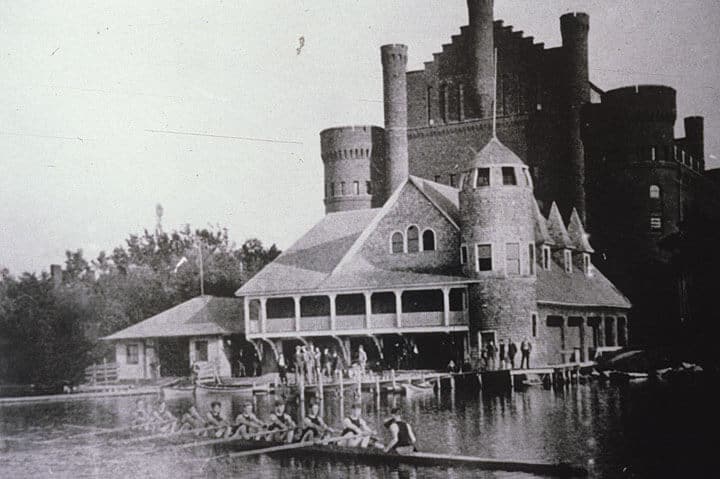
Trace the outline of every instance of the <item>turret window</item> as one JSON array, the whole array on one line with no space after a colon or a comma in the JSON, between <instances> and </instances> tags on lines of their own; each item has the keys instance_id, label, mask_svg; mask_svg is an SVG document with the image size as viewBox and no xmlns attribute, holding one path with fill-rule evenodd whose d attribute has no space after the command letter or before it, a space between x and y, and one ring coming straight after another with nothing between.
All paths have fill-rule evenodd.
<instances>
[{"instance_id":1,"label":"turret window","mask_svg":"<svg viewBox=\"0 0 720 479\"><path fill-rule=\"evenodd\" d=\"M517 185L517 179L515 173L515 169L512 167L502 167L503 185Z\"/></svg>"},{"instance_id":2,"label":"turret window","mask_svg":"<svg viewBox=\"0 0 720 479\"><path fill-rule=\"evenodd\" d=\"M567 273L571 273L572 271L572 253L570 250L566 249L564 251L564 262L565 272Z\"/></svg>"},{"instance_id":3,"label":"turret window","mask_svg":"<svg viewBox=\"0 0 720 479\"><path fill-rule=\"evenodd\" d=\"M477 271L492 271L492 246L488 244L483 245L476 245L477 267Z\"/></svg>"},{"instance_id":4,"label":"turret window","mask_svg":"<svg viewBox=\"0 0 720 479\"><path fill-rule=\"evenodd\" d=\"M429 229L426 229L422 235L422 251L435 251L435 232Z\"/></svg>"},{"instance_id":5,"label":"turret window","mask_svg":"<svg viewBox=\"0 0 720 479\"><path fill-rule=\"evenodd\" d=\"M652 215L650 218L650 229L654 231L657 231L662 230L662 218L658 215Z\"/></svg>"},{"instance_id":6,"label":"turret window","mask_svg":"<svg viewBox=\"0 0 720 479\"><path fill-rule=\"evenodd\" d=\"M460 263L464 265L465 264L467 264L468 260L468 249L466 245L461 245L460 250Z\"/></svg>"},{"instance_id":7,"label":"turret window","mask_svg":"<svg viewBox=\"0 0 720 479\"><path fill-rule=\"evenodd\" d=\"M330 183L330 196L334 197L335 195L335 185L334 183Z\"/></svg>"},{"instance_id":8,"label":"turret window","mask_svg":"<svg viewBox=\"0 0 720 479\"><path fill-rule=\"evenodd\" d=\"M476 187L490 186L490 168L478 168L477 170Z\"/></svg>"},{"instance_id":9,"label":"turret window","mask_svg":"<svg viewBox=\"0 0 720 479\"><path fill-rule=\"evenodd\" d=\"M517 243L506 243L506 273L509 275L520 275L520 267L519 244Z\"/></svg>"},{"instance_id":10,"label":"turret window","mask_svg":"<svg viewBox=\"0 0 720 479\"><path fill-rule=\"evenodd\" d=\"M346 194L345 182L341 182L340 194L343 196Z\"/></svg>"},{"instance_id":11,"label":"turret window","mask_svg":"<svg viewBox=\"0 0 720 479\"><path fill-rule=\"evenodd\" d=\"M360 193L360 188L359 183L358 181L354 181L353 184L353 191L355 195L359 195Z\"/></svg>"},{"instance_id":12,"label":"turret window","mask_svg":"<svg viewBox=\"0 0 720 479\"><path fill-rule=\"evenodd\" d=\"M391 251L393 254L402 253L404 252L404 238L402 232L394 232L391 238Z\"/></svg>"},{"instance_id":13,"label":"turret window","mask_svg":"<svg viewBox=\"0 0 720 479\"><path fill-rule=\"evenodd\" d=\"M457 186L456 177L456 175L454 174L450 174L450 186L455 187Z\"/></svg>"},{"instance_id":14,"label":"turret window","mask_svg":"<svg viewBox=\"0 0 720 479\"><path fill-rule=\"evenodd\" d=\"M528 256L529 260L528 265L528 274L531 275L535 275L535 244L531 242L528 246Z\"/></svg>"},{"instance_id":15,"label":"turret window","mask_svg":"<svg viewBox=\"0 0 720 479\"><path fill-rule=\"evenodd\" d=\"M419 251L419 229L415 226L410 226L407 230L407 252L414 253Z\"/></svg>"},{"instance_id":16,"label":"turret window","mask_svg":"<svg viewBox=\"0 0 720 479\"><path fill-rule=\"evenodd\" d=\"M660 187L657 185L651 185L649 189L649 197L652 199L660 199L661 191L660 192Z\"/></svg>"}]
</instances>

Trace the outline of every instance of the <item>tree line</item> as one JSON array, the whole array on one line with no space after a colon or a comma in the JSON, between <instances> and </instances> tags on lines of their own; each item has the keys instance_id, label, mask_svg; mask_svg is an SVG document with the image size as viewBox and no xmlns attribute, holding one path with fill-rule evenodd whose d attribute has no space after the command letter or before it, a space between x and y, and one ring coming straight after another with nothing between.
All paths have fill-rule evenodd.
<instances>
[{"instance_id":1,"label":"tree line","mask_svg":"<svg viewBox=\"0 0 720 479\"><path fill-rule=\"evenodd\" d=\"M59 382L80 380L87 365L113 357L113 349L99 338L132 325L200 294L200 254L202 258L205 294L232 297L238 288L281 253L274 244L267 249L259 239L249 239L239 246L230 240L226 229L218 227L193 230L188 226L180 231L132 234L109 254L103 251L94 259L88 260L81 250L67 251L61 278L53 278L50 273L24 273L15 277L6 269L0 270L0 383L55 384Z\"/></svg>"}]
</instances>

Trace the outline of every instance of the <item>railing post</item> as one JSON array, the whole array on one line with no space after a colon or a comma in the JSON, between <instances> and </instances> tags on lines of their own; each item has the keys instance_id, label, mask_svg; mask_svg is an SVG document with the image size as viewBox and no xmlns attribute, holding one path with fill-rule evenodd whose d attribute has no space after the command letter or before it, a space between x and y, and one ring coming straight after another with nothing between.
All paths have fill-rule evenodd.
<instances>
[{"instance_id":1,"label":"railing post","mask_svg":"<svg viewBox=\"0 0 720 479\"><path fill-rule=\"evenodd\" d=\"M372 292L363 292L365 301L365 321L364 328L368 329L370 328L372 309Z\"/></svg>"},{"instance_id":2,"label":"railing post","mask_svg":"<svg viewBox=\"0 0 720 479\"><path fill-rule=\"evenodd\" d=\"M330 329L334 331L336 328L336 294L329 294L328 297L329 297L330 305Z\"/></svg>"},{"instance_id":3,"label":"railing post","mask_svg":"<svg viewBox=\"0 0 720 479\"><path fill-rule=\"evenodd\" d=\"M266 333L267 321L267 310L266 308L267 298L259 298L260 304L260 330L262 333Z\"/></svg>"},{"instance_id":4,"label":"railing post","mask_svg":"<svg viewBox=\"0 0 720 479\"><path fill-rule=\"evenodd\" d=\"M396 311L396 328L402 328L402 291L400 290L393 291L395 295Z\"/></svg>"},{"instance_id":5,"label":"railing post","mask_svg":"<svg viewBox=\"0 0 720 479\"><path fill-rule=\"evenodd\" d=\"M247 296L246 296L244 297L243 298L243 318L245 330L246 335L251 332L250 331L250 317L249 304L249 300Z\"/></svg>"},{"instance_id":6,"label":"railing post","mask_svg":"<svg viewBox=\"0 0 720 479\"><path fill-rule=\"evenodd\" d=\"M294 325L295 331L300 331L301 304L301 296L293 296L294 304Z\"/></svg>"},{"instance_id":7,"label":"railing post","mask_svg":"<svg viewBox=\"0 0 720 479\"><path fill-rule=\"evenodd\" d=\"M445 327L449 327L450 323L450 311L449 298L450 288L444 287L446 288L442 288L443 300L443 323Z\"/></svg>"}]
</instances>

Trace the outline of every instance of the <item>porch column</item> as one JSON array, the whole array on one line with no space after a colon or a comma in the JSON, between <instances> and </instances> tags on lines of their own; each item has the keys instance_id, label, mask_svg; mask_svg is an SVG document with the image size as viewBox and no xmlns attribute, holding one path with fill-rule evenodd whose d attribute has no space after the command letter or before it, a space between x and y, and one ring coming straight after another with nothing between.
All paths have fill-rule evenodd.
<instances>
[{"instance_id":1,"label":"porch column","mask_svg":"<svg viewBox=\"0 0 720 479\"><path fill-rule=\"evenodd\" d=\"M579 361L581 362L587 360L588 353L586 343L586 318L582 317L580 319L579 331L580 341L580 356Z\"/></svg>"},{"instance_id":2,"label":"porch column","mask_svg":"<svg viewBox=\"0 0 720 479\"><path fill-rule=\"evenodd\" d=\"M402 290L394 290L396 307L396 327L401 328L402 326Z\"/></svg>"},{"instance_id":3,"label":"porch column","mask_svg":"<svg viewBox=\"0 0 720 479\"><path fill-rule=\"evenodd\" d=\"M443 298L443 323L445 327L449 327L450 323L450 309L449 300L450 288L442 288Z\"/></svg>"},{"instance_id":4,"label":"porch column","mask_svg":"<svg viewBox=\"0 0 720 479\"><path fill-rule=\"evenodd\" d=\"M300 304L301 296L293 296L294 304L294 323L295 331L300 331L301 304L300 306Z\"/></svg>"},{"instance_id":5,"label":"porch column","mask_svg":"<svg viewBox=\"0 0 720 479\"><path fill-rule=\"evenodd\" d=\"M330 306L330 329L335 331L336 327L336 294L329 294Z\"/></svg>"},{"instance_id":6,"label":"porch column","mask_svg":"<svg viewBox=\"0 0 720 479\"><path fill-rule=\"evenodd\" d=\"M561 319L560 331L561 335L561 362L564 363L566 362L566 355L564 351L566 350L566 317L560 317Z\"/></svg>"},{"instance_id":7,"label":"porch column","mask_svg":"<svg viewBox=\"0 0 720 479\"><path fill-rule=\"evenodd\" d=\"M249 303L249 299L246 295L243 298L243 313L244 329L246 336L250 331L250 318Z\"/></svg>"},{"instance_id":8,"label":"porch column","mask_svg":"<svg viewBox=\"0 0 720 479\"><path fill-rule=\"evenodd\" d=\"M259 298L260 304L260 331L265 334L266 330L267 315L266 306L267 298Z\"/></svg>"},{"instance_id":9,"label":"porch column","mask_svg":"<svg viewBox=\"0 0 720 479\"><path fill-rule=\"evenodd\" d=\"M365 301L365 319L364 328L368 329L370 327L370 323L372 311L372 292L363 292L364 297Z\"/></svg>"}]
</instances>

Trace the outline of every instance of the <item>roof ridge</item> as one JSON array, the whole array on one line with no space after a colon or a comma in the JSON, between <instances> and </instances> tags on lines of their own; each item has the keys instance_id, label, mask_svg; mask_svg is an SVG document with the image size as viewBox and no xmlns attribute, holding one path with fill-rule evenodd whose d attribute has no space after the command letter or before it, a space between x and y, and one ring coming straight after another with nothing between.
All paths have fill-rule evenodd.
<instances>
[{"instance_id":1,"label":"roof ridge","mask_svg":"<svg viewBox=\"0 0 720 479\"><path fill-rule=\"evenodd\" d=\"M412 175L409 175L409 179L418 190L430 201L433 206L444 215L458 231L461 230L459 226L452 218L447 211L440 206L429 194L424 191L423 187L419 186L416 182L423 182L429 181L422 178L416 177ZM428 185L431 187L433 185Z\"/></svg>"}]
</instances>

